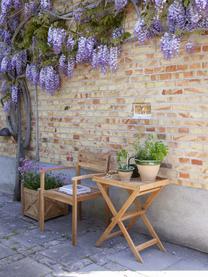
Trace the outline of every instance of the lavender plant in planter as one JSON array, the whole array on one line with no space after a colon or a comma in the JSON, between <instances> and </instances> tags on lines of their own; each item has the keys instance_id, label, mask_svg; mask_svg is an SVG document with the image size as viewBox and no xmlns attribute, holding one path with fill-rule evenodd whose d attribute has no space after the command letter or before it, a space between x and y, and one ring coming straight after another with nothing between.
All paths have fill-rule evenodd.
<instances>
[{"instance_id":1,"label":"lavender plant in planter","mask_svg":"<svg viewBox=\"0 0 208 277\"><path fill-rule=\"evenodd\" d=\"M137 165L141 178L142 181L155 181L156 177L158 173L162 162L168 153L168 149L166 145L164 145L164 143L160 141L156 141L153 137L154 136L149 136L145 142L143 143L139 143L136 147L136 156L135 161Z\"/></svg>"}]
</instances>

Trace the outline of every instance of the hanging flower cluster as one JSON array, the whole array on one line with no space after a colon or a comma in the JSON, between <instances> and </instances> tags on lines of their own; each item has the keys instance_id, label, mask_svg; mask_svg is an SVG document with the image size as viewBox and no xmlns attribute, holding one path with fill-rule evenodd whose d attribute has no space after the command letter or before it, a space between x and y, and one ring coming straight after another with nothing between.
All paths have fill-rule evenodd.
<instances>
[{"instance_id":1,"label":"hanging flower cluster","mask_svg":"<svg viewBox=\"0 0 208 277\"><path fill-rule=\"evenodd\" d=\"M153 36L161 34L162 35L161 42L161 50L164 56L164 58L168 59L172 58L177 55L179 51L180 41L183 34L187 34L189 32L193 32L206 31L208 28L208 0L189 0L191 1L179 0L168 1L164 0L155 0L155 2L145 1L143 5L141 15L135 26L134 33L139 43L143 43L152 38ZM186 44L185 50L190 53L194 47L193 42Z\"/></svg>"},{"instance_id":2,"label":"hanging flower cluster","mask_svg":"<svg viewBox=\"0 0 208 277\"><path fill-rule=\"evenodd\" d=\"M108 71L115 72L118 67L118 61L122 43L131 35L122 28L122 23L125 16L125 8L131 2L136 9L138 17L134 30L134 35L140 45L157 36L161 36L160 45L164 58L170 59L179 54L180 42L183 35L192 32L206 31L208 27L208 0L146 0L141 2L134 0L91 1L85 7L81 0L79 5L72 6L70 10L64 14L57 13L53 6L53 0L0 0L0 72L3 80L1 90L5 112L9 111L11 106L16 104L22 91L19 79L25 78L35 86L39 86L51 95L60 88L62 74L72 79L75 68L80 64L90 64L92 69L99 70L104 74ZM193 52L194 42L190 40L185 44L185 50L189 53Z\"/></svg>"}]
</instances>

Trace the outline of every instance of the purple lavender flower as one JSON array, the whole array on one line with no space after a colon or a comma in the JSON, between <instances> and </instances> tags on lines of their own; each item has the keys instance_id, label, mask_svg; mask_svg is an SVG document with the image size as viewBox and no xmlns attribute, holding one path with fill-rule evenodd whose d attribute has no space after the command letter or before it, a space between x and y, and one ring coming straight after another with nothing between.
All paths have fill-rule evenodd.
<instances>
[{"instance_id":1,"label":"purple lavender flower","mask_svg":"<svg viewBox=\"0 0 208 277\"><path fill-rule=\"evenodd\" d=\"M73 37L72 36L68 36L67 42L66 46L67 44L67 49L68 51L72 51L73 47L74 49L75 42Z\"/></svg>"},{"instance_id":2,"label":"purple lavender flower","mask_svg":"<svg viewBox=\"0 0 208 277\"><path fill-rule=\"evenodd\" d=\"M60 28L56 28L50 27L48 33L48 44L53 47L53 49L56 54L60 54L61 50L66 38L66 31L64 29Z\"/></svg>"},{"instance_id":3,"label":"purple lavender flower","mask_svg":"<svg viewBox=\"0 0 208 277\"><path fill-rule=\"evenodd\" d=\"M9 113L10 111L11 106L11 102L12 101L8 100L4 102L3 106L3 110L5 113Z\"/></svg>"},{"instance_id":4,"label":"purple lavender flower","mask_svg":"<svg viewBox=\"0 0 208 277\"><path fill-rule=\"evenodd\" d=\"M40 0L40 6L42 10L50 10L52 7L51 0Z\"/></svg>"},{"instance_id":5,"label":"purple lavender flower","mask_svg":"<svg viewBox=\"0 0 208 277\"><path fill-rule=\"evenodd\" d=\"M67 72L67 76L70 78L72 78L75 66L75 62L76 63L74 58L70 58L68 59Z\"/></svg>"},{"instance_id":6,"label":"purple lavender flower","mask_svg":"<svg viewBox=\"0 0 208 277\"><path fill-rule=\"evenodd\" d=\"M136 38L137 36L137 38L139 42L139 43L143 43L149 39L151 38L151 36L150 32L147 28L143 19L139 19L136 24L134 30L134 34Z\"/></svg>"},{"instance_id":7,"label":"purple lavender flower","mask_svg":"<svg viewBox=\"0 0 208 277\"><path fill-rule=\"evenodd\" d=\"M1 63L0 72L2 73L6 73L11 70L11 62L9 57L7 56L6 56L2 59Z\"/></svg>"},{"instance_id":8,"label":"purple lavender flower","mask_svg":"<svg viewBox=\"0 0 208 277\"><path fill-rule=\"evenodd\" d=\"M21 174L24 174L25 173L39 170L39 164L36 162L31 160L23 159L22 158L20 165L20 167L18 169Z\"/></svg>"},{"instance_id":9,"label":"purple lavender flower","mask_svg":"<svg viewBox=\"0 0 208 277\"><path fill-rule=\"evenodd\" d=\"M169 7L168 12L168 16L167 16L169 31L173 33L178 29L184 30L183 29L185 28L186 20L186 16L184 7L181 1L175 0Z\"/></svg>"},{"instance_id":10,"label":"purple lavender flower","mask_svg":"<svg viewBox=\"0 0 208 277\"><path fill-rule=\"evenodd\" d=\"M88 38L84 37L80 37L78 43L78 49L76 57L76 62L78 63L87 62L91 61L94 47L95 45L95 39L91 37Z\"/></svg>"},{"instance_id":11,"label":"purple lavender flower","mask_svg":"<svg viewBox=\"0 0 208 277\"><path fill-rule=\"evenodd\" d=\"M127 5L128 1L129 0L115 0L115 8L117 12L119 12Z\"/></svg>"},{"instance_id":12,"label":"purple lavender flower","mask_svg":"<svg viewBox=\"0 0 208 277\"><path fill-rule=\"evenodd\" d=\"M117 70L118 64L118 47L112 47L110 48L109 61L109 66L111 71L114 72Z\"/></svg>"},{"instance_id":13,"label":"purple lavender flower","mask_svg":"<svg viewBox=\"0 0 208 277\"><path fill-rule=\"evenodd\" d=\"M26 76L27 80L29 80L33 85L37 85L39 81L39 73L40 75L39 71L38 66L34 64L28 64L26 68Z\"/></svg>"},{"instance_id":14,"label":"purple lavender flower","mask_svg":"<svg viewBox=\"0 0 208 277\"><path fill-rule=\"evenodd\" d=\"M165 33L163 37L161 39L161 50L164 56L164 58L169 59L170 59L177 55L179 51L180 41L180 40L176 35L168 33Z\"/></svg>"},{"instance_id":15,"label":"purple lavender flower","mask_svg":"<svg viewBox=\"0 0 208 277\"><path fill-rule=\"evenodd\" d=\"M19 91L17 86L16 85L12 85L11 88L11 98L12 102L16 104L18 101L18 95Z\"/></svg>"}]
</instances>

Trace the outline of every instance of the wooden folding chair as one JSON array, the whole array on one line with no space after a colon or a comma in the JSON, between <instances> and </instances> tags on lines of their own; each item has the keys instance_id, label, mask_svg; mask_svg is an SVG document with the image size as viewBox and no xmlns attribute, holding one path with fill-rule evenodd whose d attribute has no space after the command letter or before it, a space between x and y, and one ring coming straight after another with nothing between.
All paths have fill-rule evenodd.
<instances>
[{"instance_id":1,"label":"wooden folding chair","mask_svg":"<svg viewBox=\"0 0 208 277\"><path fill-rule=\"evenodd\" d=\"M76 177L72 177L73 195L69 195L59 191L58 189L45 190L45 176L48 172L64 170L72 168L73 167L58 167L46 169L41 170L41 181L39 192L40 205L39 214L39 222L40 230L44 231L45 220L44 215L44 209L45 211L44 202L44 198L49 198L72 206L72 244L76 246L77 240L77 223L78 211L81 218L81 202L89 200L94 199L101 196L101 194L97 187L91 187L91 192L83 194L77 194L77 185L82 181L87 179L91 179L95 176L103 175L108 172L109 168L110 157L109 153L105 154L99 153L94 153L86 151L79 152L78 160L76 168ZM80 169L86 169L96 173L80 176Z\"/></svg>"}]
</instances>

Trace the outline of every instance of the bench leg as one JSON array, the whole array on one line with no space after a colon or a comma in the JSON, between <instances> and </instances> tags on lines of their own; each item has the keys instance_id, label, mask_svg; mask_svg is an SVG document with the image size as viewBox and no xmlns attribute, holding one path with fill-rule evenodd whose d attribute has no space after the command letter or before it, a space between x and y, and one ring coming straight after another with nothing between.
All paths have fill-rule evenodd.
<instances>
[{"instance_id":1,"label":"bench leg","mask_svg":"<svg viewBox=\"0 0 208 277\"><path fill-rule=\"evenodd\" d=\"M39 227L42 232L44 231L45 225L45 208L44 195L41 189L39 191Z\"/></svg>"},{"instance_id":2,"label":"bench leg","mask_svg":"<svg viewBox=\"0 0 208 277\"><path fill-rule=\"evenodd\" d=\"M74 247L77 243L77 207L78 209L77 205L77 201L72 207L72 245L74 245Z\"/></svg>"}]
</instances>

